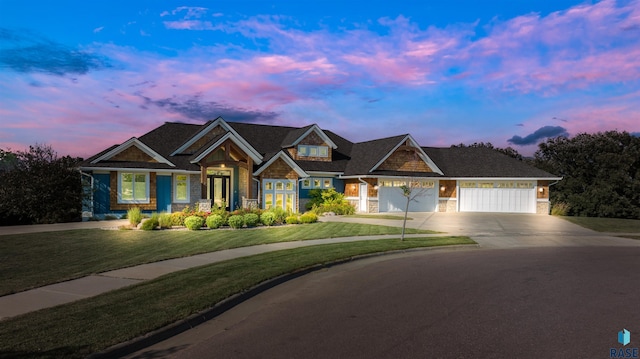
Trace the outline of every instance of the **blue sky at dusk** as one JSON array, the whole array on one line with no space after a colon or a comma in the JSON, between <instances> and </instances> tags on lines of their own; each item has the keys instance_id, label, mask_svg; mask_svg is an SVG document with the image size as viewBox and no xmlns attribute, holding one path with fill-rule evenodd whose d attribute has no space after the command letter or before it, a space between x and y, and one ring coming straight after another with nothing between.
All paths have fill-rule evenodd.
<instances>
[{"instance_id":1,"label":"blue sky at dusk","mask_svg":"<svg viewBox=\"0 0 640 359\"><path fill-rule=\"evenodd\" d=\"M410 132L425 147L488 141L499 147L511 146L529 156L546 137L611 130L640 133L640 1L460 1L198 1L46 1L0 0L0 148L21 150L35 143L49 144L62 155L89 156L109 146L143 134L167 121L202 123L220 116L229 121L298 126L316 123L355 142Z\"/></svg>"}]
</instances>

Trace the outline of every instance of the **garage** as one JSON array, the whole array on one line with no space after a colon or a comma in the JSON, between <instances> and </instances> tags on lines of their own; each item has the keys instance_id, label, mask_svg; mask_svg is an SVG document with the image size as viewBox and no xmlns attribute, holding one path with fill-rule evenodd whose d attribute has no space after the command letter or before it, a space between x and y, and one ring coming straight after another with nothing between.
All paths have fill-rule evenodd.
<instances>
[{"instance_id":1,"label":"garage","mask_svg":"<svg viewBox=\"0 0 640 359\"><path fill-rule=\"evenodd\" d=\"M515 213L536 213L536 195L534 182L530 181L460 181L460 212L492 212Z\"/></svg>"},{"instance_id":2,"label":"garage","mask_svg":"<svg viewBox=\"0 0 640 359\"><path fill-rule=\"evenodd\" d=\"M403 196L402 191L399 187L407 183L403 181L380 181L381 185L378 190L379 208L379 212L395 212L399 211L404 212L406 204L406 197ZM409 203L409 212L432 212L436 210L436 196L435 183L432 181L420 181L413 184L414 191L417 195L414 200Z\"/></svg>"}]
</instances>

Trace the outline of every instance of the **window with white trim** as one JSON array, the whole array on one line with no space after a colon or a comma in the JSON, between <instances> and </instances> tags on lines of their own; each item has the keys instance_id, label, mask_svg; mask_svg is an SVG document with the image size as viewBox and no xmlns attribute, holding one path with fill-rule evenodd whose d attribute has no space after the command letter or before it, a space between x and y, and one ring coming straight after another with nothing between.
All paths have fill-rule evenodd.
<instances>
[{"instance_id":1,"label":"window with white trim","mask_svg":"<svg viewBox=\"0 0 640 359\"><path fill-rule=\"evenodd\" d=\"M298 156L303 157L328 157L328 146L319 146L303 145L299 145L298 148Z\"/></svg>"},{"instance_id":2,"label":"window with white trim","mask_svg":"<svg viewBox=\"0 0 640 359\"><path fill-rule=\"evenodd\" d=\"M285 179L265 179L263 182L263 197L264 209L268 209L274 206L292 212L296 212L296 181Z\"/></svg>"},{"instance_id":3,"label":"window with white trim","mask_svg":"<svg viewBox=\"0 0 640 359\"><path fill-rule=\"evenodd\" d=\"M333 179L331 178L307 178L309 179L304 179L302 182L302 188L305 189L324 189L333 188Z\"/></svg>"},{"instance_id":4,"label":"window with white trim","mask_svg":"<svg viewBox=\"0 0 640 359\"><path fill-rule=\"evenodd\" d=\"M188 174L174 174L174 202L179 203L190 203L190 183Z\"/></svg>"},{"instance_id":5,"label":"window with white trim","mask_svg":"<svg viewBox=\"0 0 640 359\"><path fill-rule=\"evenodd\" d=\"M118 203L149 203L149 173L134 173L120 172L118 175Z\"/></svg>"}]
</instances>

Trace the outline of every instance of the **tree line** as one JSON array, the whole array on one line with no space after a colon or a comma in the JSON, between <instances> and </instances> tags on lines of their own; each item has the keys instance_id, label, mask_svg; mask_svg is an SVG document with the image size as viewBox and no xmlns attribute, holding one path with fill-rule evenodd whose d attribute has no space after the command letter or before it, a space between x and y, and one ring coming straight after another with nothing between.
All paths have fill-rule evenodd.
<instances>
[{"instance_id":1,"label":"tree line","mask_svg":"<svg viewBox=\"0 0 640 359\"><path fill-rule=\"evenodd\" d=\"M59 157L51 146L37 144L24 151L13 152L9 150L0 149L0 225L33 224L77 221L81 219L81 210L83 195L80 173L77 166L81 159L68 156Z\"/></svg>"}]
</instances>

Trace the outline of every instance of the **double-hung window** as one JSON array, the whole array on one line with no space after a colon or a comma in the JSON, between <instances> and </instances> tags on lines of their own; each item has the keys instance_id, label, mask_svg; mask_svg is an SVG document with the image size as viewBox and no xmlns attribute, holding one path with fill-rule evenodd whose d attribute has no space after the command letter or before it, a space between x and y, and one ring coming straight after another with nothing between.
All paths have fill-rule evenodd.
<instances>
[{"instance_id":1,"label":"double-hung window","mask_svg":"<svg viewBox=\"0 0 640 359\"><path fill-rule=\"evenodd\" d=\"M118 176L118 203L149 203L149 173L134 173L120 172Z\"/></svg>"},{"instance_id":2,"label":"double-hung window","mask_svg":"<svg viewBox=\"0 0 640 359\"><path fill-rule=\"evenodd\" d=\"M281 179L275 180L269 179L265 179L263 183L263 198L264 208L268 209L272 207L276 207L281 208L289 212L297 212L296 205L296 188L294 180Z\"/></svg>"},{"instance_id":3,"label":"double-hung window","mask_svg":"<svg viewBox=\"0 0 640 359\"><path fill-rule=\"evenodd\" d=\"M328 147L326 146L298 145L298 156L303 157L328 157Z\"/></svg>"}]
</instances>

